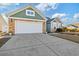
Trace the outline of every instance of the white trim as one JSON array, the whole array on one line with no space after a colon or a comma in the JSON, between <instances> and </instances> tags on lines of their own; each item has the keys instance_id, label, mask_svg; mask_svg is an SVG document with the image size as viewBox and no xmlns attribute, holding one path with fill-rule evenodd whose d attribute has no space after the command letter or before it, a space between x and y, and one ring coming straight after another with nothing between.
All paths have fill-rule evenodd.
<instances>
[{"instance_id":1,"label":"white trim","mask_svg":"<svg viewBox=\"0 0 79 59\"><path fill-rule=\"evenodd\" d=\"M26 15L29 16L35 16L35 12L32 10L26 10ZM34 14L28 14L28 12L32 12Z\"/></svg>"},{"instance_id":2,"label":"white trim","mask_svg":"<svg viewBox=\"0 0 79 59\"><path fill-rule=\"evenodd\" d=\"M9 19L20 19L18 20L23 19L21 20L26 20L29 19L27 20L38 21L45 21L46 23L46 20L41 20L35 19L23 18L13 17L9 17Z\"/></svg>"}]
</instances>

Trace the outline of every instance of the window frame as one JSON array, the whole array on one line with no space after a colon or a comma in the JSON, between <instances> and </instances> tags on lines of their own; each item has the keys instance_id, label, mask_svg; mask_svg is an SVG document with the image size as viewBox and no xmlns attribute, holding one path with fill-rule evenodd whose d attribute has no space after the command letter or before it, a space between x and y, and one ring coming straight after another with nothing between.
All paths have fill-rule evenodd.
<instances>
[{"instance_id":1,"label":"window frame","mask_svg":"<svg viewBox=\"0 0 79 59\"><path fill-rule=\"evenodd\" d=\"M26 10L26 15L29 16L35 16L35 12L32 10ZM27 13L30 12L30 14ZM33 14L31 14L32 11Z\"/></svg>"}]
</instances>

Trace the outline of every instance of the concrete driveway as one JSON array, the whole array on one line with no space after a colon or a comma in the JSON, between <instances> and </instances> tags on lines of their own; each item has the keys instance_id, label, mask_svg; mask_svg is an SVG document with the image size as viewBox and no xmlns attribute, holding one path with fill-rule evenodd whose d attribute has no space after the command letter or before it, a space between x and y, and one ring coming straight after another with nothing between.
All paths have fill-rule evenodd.
<instances>
[{"instance_id":1,"label":"concrete driveway","mask_svg":"<svg viewBox=\"0 0 79 59\"><path fill-rule=\"evenodd\" d=\"M79 44L72 42L67 40L52 36L50 36L47 34L18 34L20 35L16 35L12 37L9 41L0 48L0 55L3 56L79 56Z\"/></svg>"}]
</instances>

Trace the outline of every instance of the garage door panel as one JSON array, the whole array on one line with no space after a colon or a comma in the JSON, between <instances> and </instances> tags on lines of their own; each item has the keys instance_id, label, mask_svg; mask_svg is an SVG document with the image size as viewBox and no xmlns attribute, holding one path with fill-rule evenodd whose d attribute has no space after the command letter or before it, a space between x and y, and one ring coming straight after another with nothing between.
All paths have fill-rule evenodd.
<instances>
[{"instance_id":1,"label":"garage door panel","mask_svg":"<svg viewBox=\"0 0 79 59\"><path fill-rule=\"evenodd\" d=\"M18 33L42 33L42 22L33 22L29 21L31 22L25 21L15 21L15 31L16 35Z\"/></svg>"}]
</instances>

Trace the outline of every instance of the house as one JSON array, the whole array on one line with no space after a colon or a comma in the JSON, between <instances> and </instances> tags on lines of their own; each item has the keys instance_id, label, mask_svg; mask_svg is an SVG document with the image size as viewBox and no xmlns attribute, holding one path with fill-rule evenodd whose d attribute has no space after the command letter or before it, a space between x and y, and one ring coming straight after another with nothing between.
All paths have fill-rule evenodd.
<instances>
[{"instance_id":1,"label":"house","mask_svg":"<svg viewBox=\"0 0 79 59\"><path fill-rule=\"evenodd\" d=\"M58 29L56 28L62 28L62 21L61 23L60 18L56 17L51 19L48 17L47 16L48 21L47 19L46 25L47 27L46 28L47 32L54 32Z\"/></svg>"},{"instance_id":2,"label":"house","mask_svg":"<svg viewBox=\"0 0 79 59\"><path fill-rule=\"evenodd\" d=\"M78 27L74 25L68 25L67 28L70 29L76 29Z\"/></svg>"},{"instance_id":3,"label":"house","mask_svg":"<svg viewBox=\"0 0 79 59\"><path fill-rule=\"evenodd\" d=\"M73 33L75 29L75 32L79 32L79 23L78 22L76 23L70 24L66 26L66 27L69 33L70 32L72 31Z\"/></svg>"},{"instance_id":4,"label":"house","mask_svg":"<svg viewBox=\"0 0 79 59\"><path fill-rule=\"evenodd\" d=\"M11 33L16 34L29 33L45 33L46 31L46 19L41 12L37 9L31 6L28 6L21 8L14 11L10 13L8 13L8 19L9 19L8 24L9 28L8 26L8 32Z\"/></svg>"},{"instance_id":5,"label":"house","mask_svg":"<svg viewBox=\"0 0 79 59\"><path fill-rule=\"evenodd\" d=\"M0 32L6 32L6 34L8 29L7 27L8 25L8 21L7 23L8 19L7 16L4 14L0 14Z\"/></svg>"},{"instance_id":6,"label":"house","mask_svg":"<svg viewBox=\"0 0 79 59\"><path fill-rule=\"evenodd\" d=\"M79 28L79 22L77 22L73 24L75 26Z\"/></svg>"},{"instance_id":7,"label":"house","mask_svg":"<svg viewBox=\"0 0 79 59\"><path fill-rule=\"evenodd\" d=\"M74 29L75 29L79 28L79 22L78 22L71 24L67 25L67 28Z\"/></svg>"}]
</instances>

